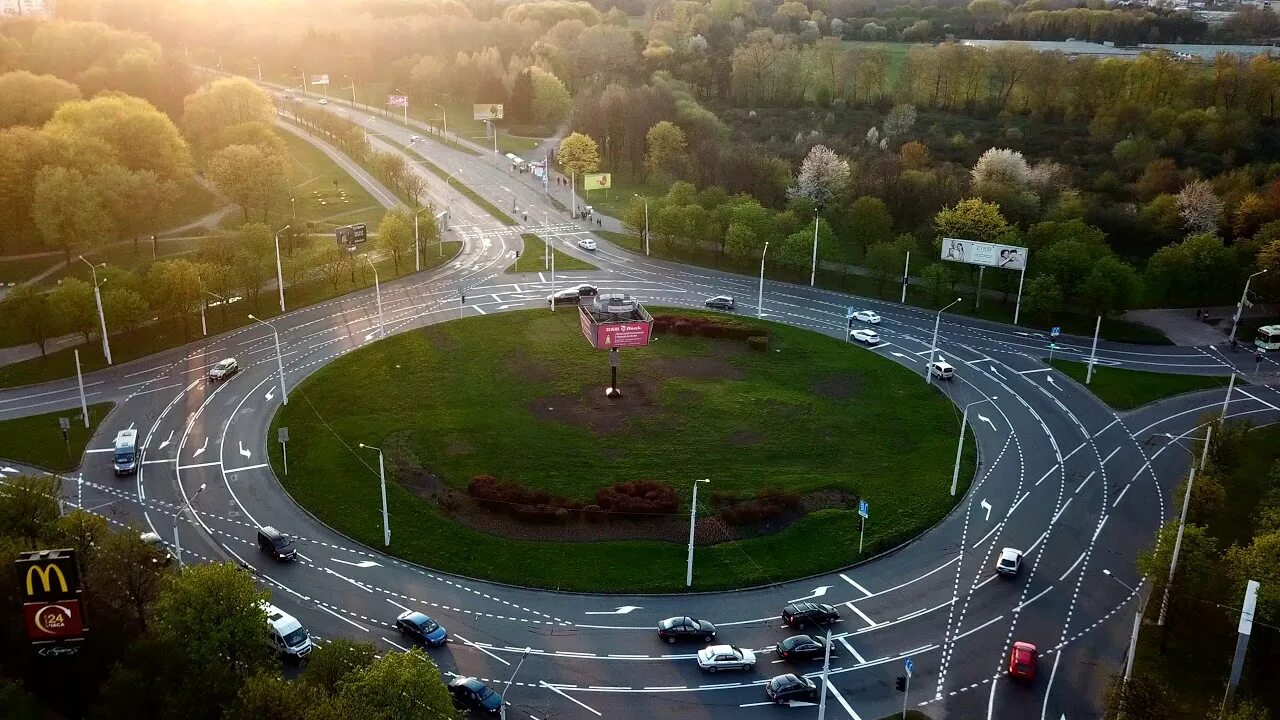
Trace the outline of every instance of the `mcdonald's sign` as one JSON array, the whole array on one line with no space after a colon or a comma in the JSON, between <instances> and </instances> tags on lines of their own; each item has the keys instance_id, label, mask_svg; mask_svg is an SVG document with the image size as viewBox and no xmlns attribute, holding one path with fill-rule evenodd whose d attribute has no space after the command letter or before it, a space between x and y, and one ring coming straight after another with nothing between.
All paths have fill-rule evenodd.
<instances>
[{"instance_id":1,"label":"mcdonald's sign","mask_svg":"<svg viewBox=\"0 0 1280 720\"><path fill-rule=\"evenodd\" d=\"M22 602L39 602L78 598L81 589L80 580L74 550L70 549L25 552L20 554L17 561L22 579Z\"/></svg>"},{"instance_id":2,"label":"mcdonald's sign","mask_svg":"<svg viewBox=\"0 0 1280 720\"><path fill-rule=\"evenodd\" d=\"M43 657L58 657L77 653L85 638L88 628L80 598L82 589L74 549L57 549L19 553L16 563L19 569L26 634L37 654Z\"/></svg>"}]
</instances>

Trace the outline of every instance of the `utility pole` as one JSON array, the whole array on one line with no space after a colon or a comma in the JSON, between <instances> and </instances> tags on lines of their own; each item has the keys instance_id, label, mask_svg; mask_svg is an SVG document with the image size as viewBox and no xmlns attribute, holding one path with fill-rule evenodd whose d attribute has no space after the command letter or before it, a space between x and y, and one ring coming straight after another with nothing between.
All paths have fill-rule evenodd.
<instances>
[{"instance_id":1,"label":"utility pole","mask_svg":"<svg viewBox=\"0 0 1280 720\"><path fill-rule=\"evenodd\" d=\"M1090 358L1087 370L1086 385L1090 384L1096 361L1096 352L1098 340L1100 332L1100 327L1102 316L1099 315L1096 322Z\"/></svg>"},{"instance_id":2,"label":"utility pole","mask_svg":"<svg viewBox=\"0 0 1280 720\"><path fill-rule=\"evenodd\" d=\"M1245 597L1240 616L1236 649L1231 668L1220 716L1226 714L1230 708L1235 690L1239 682L1250 637L1256 607L1257 595L1260 583L1253 580L1248 580L1246 588Z\"/></svg>"},{"instance_id":3,"label":"utility pole","mask_svg":"<svg viewBox=\"0 0 1280 720\"><path fill-rule=\"evenodd\" d=\"M691 587L692 583L695 533L696 529L696 516L698 485L700 483L710 483L709 479L694 480L691 506L690 523L686 583L686 587Z\"/></svg>"},{"instance_id":4,"label":"utility pole","mask_svg":"<svg viewBox=\"0 0 1280 720\"><path fill-rule=\"evenodd\" d=\"M831 630L828 625L825 638L824 659L824 663L821 677L822 685L819 702L818 716L819 720L825 720L825 714L827 691L829 679L831 644Z\"/></svg>"}]
</instances>

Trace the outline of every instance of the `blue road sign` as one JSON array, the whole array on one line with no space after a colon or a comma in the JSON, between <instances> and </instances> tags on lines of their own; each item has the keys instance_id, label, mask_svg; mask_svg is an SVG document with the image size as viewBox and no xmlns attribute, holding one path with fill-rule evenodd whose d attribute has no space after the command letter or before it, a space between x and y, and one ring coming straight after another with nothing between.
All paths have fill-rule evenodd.
<instances>
[{"instance_id":1,"label":"blue road sign","mask_svg":"<svg viewBox=\"0 0 1280 720\"><path fill-rule=\"evenodd\" d=\"M913 674L914 664L911 658L907 657L904 662L904 667L907 674L909 675Z\"/></svg>"},{"instance_id":2,"label":"blue road sign","mask_svg":"<svg viewBox=\"0 0 1280 720\"><path fill-rule=\"evenodd\" d=\"M1051 337L1056 337L1060 335L1061 331L1060 326L1054 326L1051 330Z\"/></svg>"},{"instance_id":3,"label":"blue road sign","mask_svg":"<svg viewBox=\"0 0 1280 720\"><path fill-rule=\"evenodd\" d=\"M865 500L860 500L858 512L861 517L865 519L869 517L869 503Z\"/></svg>"},{"instance_id":4,"label":"blue road sign","mask_svg":"<svg viewBox=\"0 0 1280 720\"><path fill-rule=\"evenodd\" d=\"M856 311L854 306L849 306L847 310L847 317L852 317Z\"/></svg>"}]
</instances>

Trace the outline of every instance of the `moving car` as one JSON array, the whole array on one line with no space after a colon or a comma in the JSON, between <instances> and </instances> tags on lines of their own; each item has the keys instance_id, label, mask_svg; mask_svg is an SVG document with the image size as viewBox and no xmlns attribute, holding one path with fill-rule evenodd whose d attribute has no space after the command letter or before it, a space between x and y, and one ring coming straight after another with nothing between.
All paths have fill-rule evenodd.
<instances>
[{"instance_id":1,"label":"moving car","mask_svg":"<svg viewBox=\"0 0 1280 720\"><path fill-rule=\"evenodd\" d=\"M873 324L881 324L881 317L873 311L869 310L861 310L852 315L853 319L866 323Z\"/></svg>"},{"instance_id":2,"label":"moving car","mask_svg":"<svg viewBox=\"0 0 1280 720\"><path fill-rule=\"evenodd\" d=\"M325 105L329 104L329 100L327 99L323 98L318 100L319 105Z\"/></svg>"},{"instance_id":3,"label":"moving car","mask_svg":"<svg viewBox=\"0 0 1280 720\"><path fill-rule=\"evenodd\" d=\"M579 248L590 251L595 251L597 248L597 244L595 240L590 238L585 238L578 241L577 244Z\"/></svg>"},{"instance_id":4,"label":"moving car","mask_svg":"<svg viewBox=\"0 0 1280 720\"><path fill-rule=\"evenodd\" d=\"M935 361L928 364L929 373L935 378L942 380L951 380L954 376L954 367L944 361Z\"/></svg>"},{"instance_id":5,"label":"moving car","mask_svg":"<svg viewBox=\"0 0 1280 720\"><path fill-rule=\"evenodd\" d=\"M783 704L792 701L813 701L817 699L818 693L817 687L810 679L794 674L777 675L765 684L765 693L774 703Z\"/></svg>"},{"instance_id":6,"label":"moving car","mask_svg":"<svg viewBox=\"0 0 1280 720\"><path fill-rule=\"evenodd\" d=\"M752 650L739 648L731 645L714 645L703 649L697 653L697 664L701 669L712 672L723 669L749 670L755 666L756 656Z\"/></svg>"},{"instance_id":7,"label":"moving car","mask_svg":"<svg viewBox=\"0 0 1280 720\"><path fill-rule=\"evenodd\" d=\"M260 605L266 614L268 641L277 652L284 656L299 660L310 654L314 647L313 643L308 634L297 619L282 610L264 602Z\"/></svg>"},{"instance_id":8,"label":"moving car","mask_svg":"<svg viewBox=\"0 0 1280 720\"><path fill-rule=\"evenodd\" d=\"M825 639L812 637L808 635L796 635L787 638L777 643L776 650L779 658L791 661L800 661L817 659L822 660L827 655ZM830 654L833 658L836 654L835 647L833 643Z\"/></svg>"},{"instance_id":9,"label":"moving car","mask_svg":"<svg viewBox=\"0 0 1280 720\"><path fill-rule=\"evenodd\" d=\"M1022 562L1023 555L1022 551L1012 548L1004 548L1001 552L997 561L996 569L999 574L1009 576L1015 576L1019 573Z\"/></svg>"},{"instance_id":10,"label":"moving car","mask_svg":"<svg viewBox=\"0 0 1280 720\"><path fill-rule=\"evenodd\" d=\"M669 642L673 643L679 640L692 639L707 643L716 636L716 628L711 622L687 617L671 617L658 622L657 631L659 637Z\"/></svg>"},{"instance_id":11,"label":"moving car","mask_svg":"<svg viewBox=\"0 0 1280 720\"><path fill-rule=\"evenodd\" d=\"M148 531L140 534L140 541L154 549L157 554L151 561L163 566L168 566L173 562L174 556L167 547L159 534L155 532Z\"/></svg>"},{"instance_id":12,"label":"moving car","mask_svg":"<svg viewBox=\"0 0 1280 720\"><path fill-rule=\"evenodd\" d=\"M855 340L859 341L869 346L879 344L881 339L877 332L868 329L858 328L850 331L850 337Z\"/></svg>"},{"instance_id":13,"label":"moving car","mask_svg":"<svg viewBox=\"0 0 1280 720\"><path fill-rule=\"evenodd\" d=\"M782 617L785 625L795 628L800 628L806 625L822 625L839 621L841 614L831 605L809 602L799 602L786 605L782 611Z\"/></svg>"},{"instance_id":14,"label":"moving car","mask_svg":"<svg viewBox=\"0 0 1280 720\"><path fill-rule=\"evenodd\" d=\"M554 294L547 296L547 303L564 304L577 304L582 297L588 297L598 295L598 289L594 286L587 284L581 284L576 286L572 286L555 292Z\"/></svg>"},{"instance_id":15,"label":"moving car","mask_svg":"<svg viewBox=\"0 0 1280 720\"><path fill-rule=\"evenodd\" d=\"M421 141L421 137L417 135L411 135L411 144L416 143Z\"/></svg>"},{"instance_id":16,"label":"moving car","mask_svg":"<svg viewBox=\"0 0 1280 720\"><path fill-rule=\"evenodd\" d=\"M730 311L735 310L735 302L733 297L723 295L710 298L703 302L706 308L719 309Z\"/></svg>"},{"instance_id":17,"label":"moving car","mask_svg":"<svg viewBox=\"0 0 1280 720\"><path fill-rule=\"evenodd\" d=\"M423 613L415 611L405 611L398 616L395 624L400 633L431 646L441 646L447 642L448 636L446 629L431 618Z\"/></svg>"},{"instance_id":18,"label":"moving car","mask_svg":"<svg viewBox=\"0 0 1280 720\"><path fill-rule=\"evenodd\" d=\"M118 432L113 444L113 469L116 476L131 474L137 472L137 429L126 429Z\"/></svg>"},{"instance_id":19,"label":"moving car","mask_svg":"<svg viewBox=\"0 0 1280 720\"><path fill-rule=\"evenodd\" d=\"M239 367L235 358L225 358L213 366L208 373L208 381L215 382L226 380L238 373Z\"/></svg>"},{"instance_id":20,"label":"moving car","mask_svg":"<svg viewBox=\"0 0 1280 720\"><path fill-rule=\"evenodd\" d=\"M498 715L501 711L503 701L501 695L489 688L485 684L473 677L459 677L451 680L448 684L448 689L452 698L456 703L485 714Z\"/></svg>"},{"instance_id":21,"label":"moving car","mask_svg":"<svg viewBox=\"0 0 1280 720\"><path fill-rule=\"evenodd\" d=\"M1009 673L1011 677L1030 681L1035 679L1038 651L1035 645L1025 642L1019 641L1014 643L1010 654Z\"/></svg>"},{"instance_id":22,"label":"moving car","mask_svg":"<svg viewBox=\"0 0 1280 720\"><path fill-rule=\"evenodd\" d=\"M260 550L280 561L296 559L297 551L293 546L289 538L272 526L264 526L257 531L257 540Z\"/></svg>"}]
</instances>

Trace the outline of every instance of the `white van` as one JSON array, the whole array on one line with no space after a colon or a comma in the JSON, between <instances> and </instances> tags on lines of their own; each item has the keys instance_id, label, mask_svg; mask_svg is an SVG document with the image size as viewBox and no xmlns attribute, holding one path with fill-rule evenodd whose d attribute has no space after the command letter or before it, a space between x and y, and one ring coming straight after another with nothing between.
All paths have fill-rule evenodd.
<instances>
[{"instance_id":1,"label":"white van","mask_svg":"<svg viewBox=\"0 0 1280 720\"><path fill-rule=\"evenodd\" d=\"M944 361L937 361L929 363L929 372L935 378L942 380L951 380L954 376L954 367Z\"/></svg>"},{"instance_id":2,"label":"white van","mask_svg":"<svg viewBox=\"0 0 1280 720\"><path fill-rule=\"evenodd\" d=\"M264 602L262 608L266 614L268 642L282 655L296 659L300 659L308 655L314 647L311 639L298 620L282 610Z\"/></svg>"}]
</instances>

